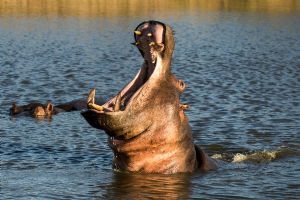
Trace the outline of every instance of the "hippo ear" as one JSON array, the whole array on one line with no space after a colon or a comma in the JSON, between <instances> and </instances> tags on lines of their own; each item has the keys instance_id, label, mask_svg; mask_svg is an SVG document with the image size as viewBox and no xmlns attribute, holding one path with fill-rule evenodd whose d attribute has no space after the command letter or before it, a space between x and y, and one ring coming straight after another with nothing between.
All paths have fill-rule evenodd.
<instances>
[{"instance_id":1,"label":"hippo ear","mask_svg":"<svg viewBox=\"0 0 300 200\"><path fill-rule=\"evenodd\" d=\"M16 108L17 106L15 102L12 103L12 108Z\"/></svg>"},{"instance_id":2,"label":"hippo ear","mask_svg":"<svg viewBox=\"0 0 300 200\"><path fill-rule=\"evenodd\" d=\"M13 115L18 114L18 108L15 102L14 103L13 101L12 106L10 109L10 114Z\"/></svg>"},{"instance_id":3,"label":"hippo ear","mask_svg":"<svg viewBox=\"0 0 300 200\"><path fill-rule=\"evenodd\" d=\"M53 113L54 106L53 108L53 104L49 103L48 102L46 108L47 112L51 113L52 111Z\"/></svg>"},{"instance_id":4,"label":"hippo ear","mask_svg":"<svg viewBox=\"0 0 300 200\"><path fill-rule=\"evenodd\" d=\"M13 105L12 106L10 110L13 112L15 112L17 110L17 106L15 102L11 104Z\"/></svg>"}]
</instances>

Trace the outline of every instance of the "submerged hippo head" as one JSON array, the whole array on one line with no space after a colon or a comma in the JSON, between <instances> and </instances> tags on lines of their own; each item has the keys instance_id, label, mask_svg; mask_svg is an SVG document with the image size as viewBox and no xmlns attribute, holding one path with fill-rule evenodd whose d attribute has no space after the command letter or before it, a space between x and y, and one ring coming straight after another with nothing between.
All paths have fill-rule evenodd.
<instances>
[{"instance_id":1,"label":"submerged hippo head","mask_svg":"<svg viewBox=\"0 0 300 200\"><path fill-rule=\"evenodd\" d=\"M100 107L90 106L90 109L81 113L90 125L96 128L103 129L110 137L108 141L115 154L114 163L114 168L123 170L134 171L162 173L190 172L194 170L198 167L206 169L206 156L200 153L198 157L203 160L197 161L196 151L187 117L184 112L188 105L181 104L179 98L185 87L184 81L177 79L171 72L171 60L174 47L174 42L173 31L169 26L157 21L148 21L140 24L134 31L135 44L138 48L144 59L143 66L132 81L127 85L113 98ZM92 90L88 98L88 105L94 105L95 90Z\"/></svg>"},{"instance_id":2,"label":"submerged hippo head","mask_svg":"<svg viewBox=\"0 0 300 200\"><path fill-rule=\"evenodd\" d=\"M56 114L56 110L55 112L54 107L51 103L48 103L45 105L38 103L30 103L26 105L19 106L14 103L13 103L11 108L10 109L10 113L13 117L14 116L21 114L29 116L36 118L49 118L54 114Z\"/></svg>"},{"instance_id":3,"label":"submerged hippo head","mask_svg":"<svg viewBox=\"0 0 300 200\"><path fill-rule=\"evenodd\" d=\"M69 112L82 110L87 108L86 105L86 100L82 99L78 99L65 103L59 104L55 106L51 103L49 102L46 104L42 104L37 102L33 102L28 104L19 106L14 103L13 102L12 106L9 111L11 116L30 116L32 117L41 119L46 118L51 118L52 116L62 112ZM102 102L104 102L100 96L97 100L101 103Z\"/></svg>"}]
</instances>

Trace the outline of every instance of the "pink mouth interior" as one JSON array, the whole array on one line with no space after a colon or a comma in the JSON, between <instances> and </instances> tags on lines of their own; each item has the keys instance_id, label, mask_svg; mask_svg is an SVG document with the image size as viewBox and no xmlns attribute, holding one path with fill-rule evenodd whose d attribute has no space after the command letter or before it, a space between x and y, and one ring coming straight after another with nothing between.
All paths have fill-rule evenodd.
<instances>
[{"instance_id":1,"label":"pink mouth interior","mask_svg":"<svg viewBox=\"0 0 300 200\"><path fill-rule=\"evenodd\" d=\"M122 101L124 104L125 107L134 95L147 81L149 79L155 68L155 64L151 64L151 51L154 51L153 50L149 44L152 42L157 43L162 43L163 41L163 26L158 24L152 25L148 24L150 23L146 23L139 26L137 30L141 32L141 35L136 35L136 42L138 42L137 48L138 47L144 54L144 58L146 65L143 66L132 81L122 89L120 93ZM116 100L116 96L108 101L103 105L102 106L106 109L103 109L107 112L112 112Z\"/></svg>"}]
</instances>

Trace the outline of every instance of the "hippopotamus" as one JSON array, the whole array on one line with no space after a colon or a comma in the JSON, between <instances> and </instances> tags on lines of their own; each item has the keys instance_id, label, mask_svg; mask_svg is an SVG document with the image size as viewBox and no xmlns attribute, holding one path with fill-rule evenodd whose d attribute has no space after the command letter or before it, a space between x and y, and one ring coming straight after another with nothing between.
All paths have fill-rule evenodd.
<instances>
[{"instance_id":1,"label":"hippopotamus","mask_svg":"<svg viewBox=\"0 0 300 200\"><path fill-rule=\"evenodd\" d=\"M204 171L212 170L217 168L217 161L211 158L198 146L194 145L192 133L188 118L184 112L189 106L180 102L180 97L186 86L183 80L179 80L171 71L171 63L173 51L175 45L172 27L161 22L151 20L143 22L137 26L134 32L134 44L138 49L143 57L144 61L142 66L133 80L126 85L116 96L112 98L102 105L94 105L95 89L91 91L87 99L88 109L81 113L86 120L92 127L104 130L108 136L108 144L114 153L113 164L114 169L123 171L147 173L157 173L170 174L174 173L193 172L198 169Z\"/></svg>"},{"instance_id":2,"label":"hippopotamus","mask_svg":"<svg viewBox=\"0 0 300 200\"><path fill-rule=\"evenodd\" d=\"M13 103L11 108L10 109L10 115L14 116L21 115L30 116L36 118L51 118L53 114L54 115L63 110L62 109L56 108L55 108L52 103L48 102L47 104L42 104L37 102L33 102L28 104L20 106L16 105L16 103Z\"/></svg>"},{"instance_id":3,"label":"hippopotamus","mask_svg":"<svg viewBox=\"0 0 300 200\"><path fill-rule=\"evenodd\" d=\"M77 111L82 110L87 108L86 100L84 99L78 99L65 103L59 104L54 106L53 104L49 102L45 104L44 104L37 102L32 102L25 105L18 106L16 103L13 103L11 108L10 109L10 115L15 116L23 115L24 116L30 116L36 118L51 118L52 116L62 112L66 112ZM99 103L104 102L100 96L97 100Z\"/></svg>"}]
</instances>

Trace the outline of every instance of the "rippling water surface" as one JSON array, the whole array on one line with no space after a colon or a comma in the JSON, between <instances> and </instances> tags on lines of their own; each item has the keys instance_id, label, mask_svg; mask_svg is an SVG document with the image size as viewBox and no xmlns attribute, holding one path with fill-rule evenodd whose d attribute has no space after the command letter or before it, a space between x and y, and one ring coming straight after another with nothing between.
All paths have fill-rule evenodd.
<instances>
[{"instance_id":1,"label":"rippling water surface","mask_svg":"<svg viewBox=\"0 0 300 200\"><path fill-rule=\"evenodd\" d=\"M67 5L54 1L60 9L50 9L51 5L40 11L33 5L15 5L1 0L0 5L0 158L0 196L4 199L114 199L118 198L129 199L159 198L174 199L200 198L205 199L297 199L300 195L300 58L300 14L298 1L275 1L284 4L268 6L268 4L237 4L212 5L205 1L190 1L191 7L188 3L143 5L143 12L138 12L138 6L136 2L132 5L121 4L122 12L102 12L103 5L89 14L89 9L81 15L82 10L66 10ZM84 121L79 112L61 113L48 120L36 120L28 117L10 118L8 110L12 103L25 104L34 100L45 102L49 100L56 104L80 98L85 98L90 88L96 87L99 95L108 98L117 93L125 83L131 80L140 67L142 60L137 50L129 43L133 41L133 30L139 22L148 19L157 19L169 24L175 29L176 47L173 63L173 72L187 83L188 87L182 96L182 101L190 103L191 109L187 111L193 131L195 142L204 148L208 154L225 162L218 170L207 173L164 175L145 175L114 172L111 167L112 153L106 143L106 136L104 132L92 128ZM81 9L88 8L87 2Z\"/></svg>"}]
</instances>

